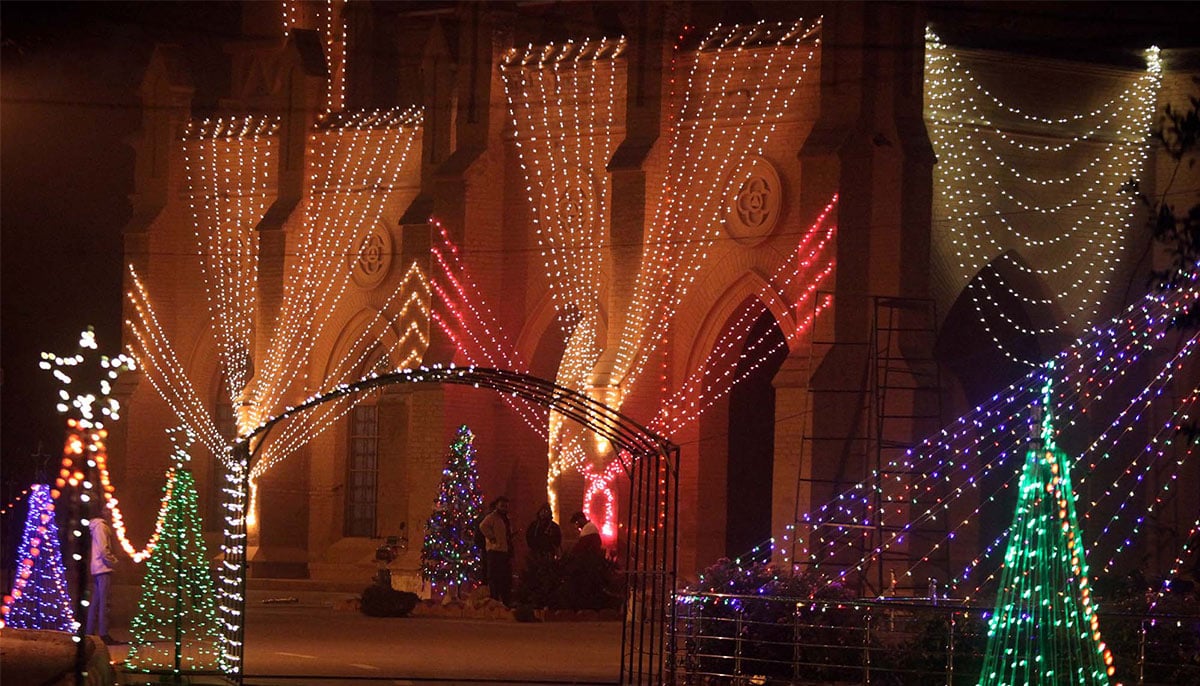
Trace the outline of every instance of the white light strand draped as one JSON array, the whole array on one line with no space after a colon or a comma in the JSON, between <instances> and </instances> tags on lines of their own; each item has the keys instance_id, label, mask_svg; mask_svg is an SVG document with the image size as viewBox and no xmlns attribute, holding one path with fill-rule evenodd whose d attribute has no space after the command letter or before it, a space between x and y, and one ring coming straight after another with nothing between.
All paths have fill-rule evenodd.
<instances>
[{"instance_id":1,"label":"white light strand draped","mask_svg":"<svg viewBox=\"0 0 1200 686\"><path fill-rule=\"evenodd\" d=\"M673 88L665 175L647 236L632 299L626 314L612 373L627 398L666 336L668 328L722 228L722 214L728 201L724 180L738 178L750 159L761 154L807 77L807 70L819 49L821 20L808 23L760 24L714 28L694 53L676 53L673 69L681 65L687 73L673 74ZM746 93L753 94L749 107L742 99Z\"/></svg>"},{"instance_id":2,"label":"white light strand draped","mask_svg":"<svg viewBox=\"0 0 1200 686\"><path fill-rule=\"evenodd\" d=\"M313 351L341 302L365 237L378 224L384 204L393 196L419 134L422 118L418 107L327 115L310 137L308 156L313 162L301 221L284 267L283 295L278 318L269 333L252 330L257 294L258 247L254 228L265 212L277 127L275 120L256 118L209 120L192 124L184 144L188 175L189 217L199 254L222 373L232 402L249 406L250 413L239 418L239 436L287 410ZM320 392L357 379L370 355L382 352L386 367L416 365L427 346L429 282L413 264L340 357L329 365L328 377L312 383ZM127 321L134 338L134 350L155 389L192 433L230 468L229 446L216 429L212 411L193 387L164 327L158 321L142 278L130 268L134 287L126 295L138 316ZM357 395L303 414L290 421L265 448L252 473L255 479L308 442L362 398ZM269 335L266 359L252 360L254 335Z\"/></svg>"},{"instance_id":3,"label":"white light strand draped","mask_svg":"<svg viewBox=\"0 0 1200 686\"><path fill-rule=\"evenodd\" d=\"M1150 134L1162 73L1158 49L1147 50L1147 70L1105 102L1091 110L1062 117L1044 116L1013 106L992 92L968 66L969 60L941 42L930 30L926 33L926 119L938 162L934 169L936 242L945 242L946 259L960 287L965 284L974 312L999 351L1015 362L1037 367L1042 360L1028 359L1014 349L1013 340L1055 332L1078 332L1096 320L1120 264L1136 202L1124 185L1142 177L1148 156ZM1050 326L1032 326L1016 321L1003 310L1015 301L1034 311L1054 313L1061 306L1065 319ZM1004 279L1005 271L1044 283L1055 295L1049 299ZM992 264L996 272L975 277Z\"/></svg>"}]
</instances>

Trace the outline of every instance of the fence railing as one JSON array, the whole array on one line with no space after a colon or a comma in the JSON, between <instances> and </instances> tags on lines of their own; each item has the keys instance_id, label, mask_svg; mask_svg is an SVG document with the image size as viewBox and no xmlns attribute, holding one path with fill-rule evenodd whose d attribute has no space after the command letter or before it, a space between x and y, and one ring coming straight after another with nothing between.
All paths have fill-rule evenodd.
<instances>
[{"instance_id":1,"label":"fence railing","mask_svg":"<svg viewBox=\"0 0 1200 686\"><path fill-rule=\"evenodd\" d=\"M986 647L987 619L992 609L944 599L800 600L781 597L709 593L677 593L674 625L669 635L667 671L675 684L787 684L795 686L870 684L905 686L977 684ZM1101 612L1101 626L1119 672L1113 678L1129 685L1200 685L1200 615L1145 615Z\"/></svg>"}]
</instances>

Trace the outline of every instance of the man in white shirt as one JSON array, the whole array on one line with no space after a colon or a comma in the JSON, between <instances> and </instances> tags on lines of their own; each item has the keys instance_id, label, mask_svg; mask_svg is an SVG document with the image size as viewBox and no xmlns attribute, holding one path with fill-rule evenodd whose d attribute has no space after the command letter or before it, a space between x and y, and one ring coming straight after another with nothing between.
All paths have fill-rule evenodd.
<instances>
[{"instance_id":1,"label":"man in white shirt","mask_svg":"<svg viewBox=\"0 0 1200 686\"><path fill-rule=\"evenodd\" d=\"M508 497L501 496L496 499L493 509L481 522L479 527L486 540L486 558L487 578L490 596L510 607L512 606L511 594L513 538L512 528L508 518Z\"/></svg>"},{"instance_id":2,"label":"man in white shirt","mask_svg":"<svg viewBox=\"0 0 1200 686\"><path fill-rule=\"evenodd\" d=\"M89 604L87 622L87 634L92 635L98 634L106 644L111 645L117 642L108 634L108 591L112 573L117 563L117 559L112 544L114 536L113 531L108 522L109 512L105 506L100 514L90 519L89 524L91 539L90 571L92 579L92 593Z\"/></svg>"}]
</instances>

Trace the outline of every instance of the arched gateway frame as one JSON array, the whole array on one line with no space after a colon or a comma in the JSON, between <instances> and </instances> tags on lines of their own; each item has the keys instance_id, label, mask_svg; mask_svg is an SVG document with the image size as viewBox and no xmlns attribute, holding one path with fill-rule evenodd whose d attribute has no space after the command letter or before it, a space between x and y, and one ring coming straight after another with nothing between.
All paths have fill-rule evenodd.
<instances>
[{"instance_id":1,"label":"arched gateway frame","mask_svg":"<svg viewBox=\"0 0 1200 686\"><path fill-rule=\"evenodd\" d=\"M220 571L222 626L222 669L231 683L242 684L246 587L246 512L249 475L259 447L276 424L331 400L389 385L406 383L468 385L518 397L539 404L576 421L615 445L631 485L624 518L625 540L623 565L627 579L625 610L623 614L621 684L669 683L666 636L676 575L679 448L618 411L586 395L530 375L499 369L435 365L380 375L338 387L264 423L235 445L233 466L226 475L232 516L228 517Z\"/></svg>"}]
</instances>

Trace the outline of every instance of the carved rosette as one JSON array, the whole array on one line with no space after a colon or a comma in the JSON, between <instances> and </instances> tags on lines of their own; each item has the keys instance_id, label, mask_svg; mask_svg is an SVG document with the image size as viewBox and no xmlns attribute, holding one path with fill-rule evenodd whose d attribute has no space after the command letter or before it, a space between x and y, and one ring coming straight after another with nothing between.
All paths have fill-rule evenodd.
<instances>
[{"instance_id":1,"label":"carved rosette","mask_svg":"<svg viewBox=\"0 0 1200 686\"><path fill-rule=\"evenodd\" d=\"M724 224L729 235L743 245L755 245L766 239L778 223L782 205L782 186L777 171L770 162L760 157L754 157L747 160L739 172L731 175L727 188L727 204Z\"/></svg>"},{"instance_id":2,"label":"carved rosette","mask_svg":"<svg viewBox=\"0 0 1200 686\"><path fill-rule=\"evenodd\" d=\"M551 211L558 216L563 226L586 230L592 229L590 225L585 226L584 221L594 218L599 209L597 195L593 180L586 170L581 167L568 165L562 172L562 176L555 185L557 192Z\"/></svg>"},{"instance_id":3,"label":"carved rosette","mask_svg":"<svg viewBox=\"0 0 1200 686\"><path fill-rule=\"evenodd\" d=\"M352 269L353 280L358 287L367 288L374 287L386 277L390 269L393 255L393 245L391 235L382 224L376 223L370 232L363 240L359 247Z\"/></svg>"}]
</instances>

